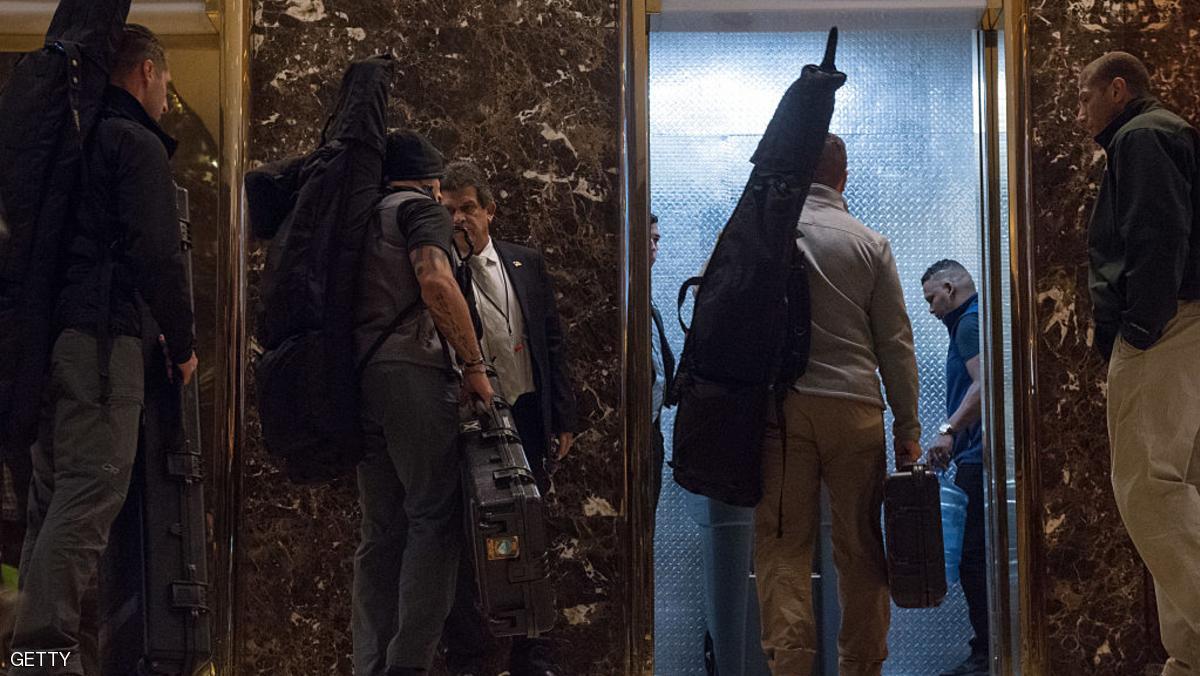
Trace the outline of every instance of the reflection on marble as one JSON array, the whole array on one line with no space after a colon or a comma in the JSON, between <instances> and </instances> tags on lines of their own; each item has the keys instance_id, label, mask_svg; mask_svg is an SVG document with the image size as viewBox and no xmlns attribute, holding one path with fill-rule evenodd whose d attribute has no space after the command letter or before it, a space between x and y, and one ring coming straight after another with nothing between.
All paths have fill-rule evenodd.
<instances>
[{"instance_id":1,"label":"reflection on marble","mask_svg":"<svg viewBox=\"0 0 1200 676\"><path fill-rule=\"evenodd\" d=\"M535 246L543 252L556 283L585 430L557 476L550 502L560 560L555 580L561 614L558 630L564 673L610 675L623 671L622 549L618 511L623 501L620 416L619 313L619 218L617 206L618 100L616 7L603 0L474 3L463 0L256 0L253 6L251 160L259 163L312 148L346 63L383 50L398 57L391 125L413 127L428 134L450 159L472 159L491 175L500 210L493 227L497 237ZM352 556L358 540L356 490L352 479L316 488L290 486L262 448L252 405L244 461L243 544L240 585L243 674L351 674L349 617ZM251 246L249 302L253 311L265 248ZM495 674L503 667L503 642L496 641Z\"/></svg>"},{"instance_id":2,"label":"reflection on marble","mask_svg":"<svg viewBox=\"0 0 1200 676\"><path fill-rule=\"evenodd\" d=\"M1144 58L1163 103L1191 120L1200 119L1200 3L1177 0L1074 0L1034 4L1030 20L1033 215L1037 293L1039 421L1045 590L1044 611L1048 620L1049 673L1125 676L1142 671L1144 664L1162 661L1152 594L1147 594L1148 576L1125 532L1111 493L1105 411L1105 365L1091 352L1090 304L1087 291L1086 227L1103 168L1103 154L1075 123L1078 69L1104 52L1121 49Z\"/></svg>"}]
</instances>

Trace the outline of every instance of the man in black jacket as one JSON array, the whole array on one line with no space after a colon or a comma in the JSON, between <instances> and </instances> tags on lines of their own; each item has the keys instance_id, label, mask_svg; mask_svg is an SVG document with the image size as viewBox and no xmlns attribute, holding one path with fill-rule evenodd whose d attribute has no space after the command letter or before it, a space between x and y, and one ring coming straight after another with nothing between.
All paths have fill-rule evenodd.
<instances>
[{"instance_id":1,"label":"man in black jacket","mask_svg":"<svg viewBox=\"0 0 1200 676\"><path fill-rule=\"evenodd\" d=\"M1163 673L1168 676L1200 673L1200 132L1151 98L1149 72L1135 56L1114 51L1085 66L1080 76L1079 121L1104 149L1108 162L1089 228L1090 278L1097 348L1110 360L1108 376L1108 425L1112 454L1112 479L1117 503L1128 532L1155 579L1163 643L1171 657Z\"/></svg>"},{"instance_id":2,"label":"man in black jacket","mask_svg":"<svg viewBox=\"0 0 1200 676\"><path fill-rule=\"evenodd\" d=\"M567 367L563 333L557 310L554 289L541 256L536 250L492 238L490 228L497 206L484 174L474 164L459 162L448 166L443 185L443 202L456 224L456 245L470 267L476 305L482 322L484 355L496 368L501 395L513 406L513 416L527 456L543 494L549 489L553 466L570 452L576 426L576 404ZM460 674L478 673L480 635L477 613L473 613L471 575L464 571L455 608L447 625L446 640L451 669ZM516 638L509 656L512 676L552 676L556 673L549 639ZM470 237L471 250L467 248L466 235Z\"/></svg>"},{"instance_id":3,"label":"man in black jacket","mask_svg":"<svg viewBox=\"0 0 1200 676\"><path fill-rule=\"evenodd\" d=\"M64 285L55 313L60 332L53 347L48 399L38 444L34 448L34 475L30 490L29 525L20 568L22 594L13 639L13 651L52 651L67 656L42 658L40 666L17 666L11 674L83 674L79 652L80 604L106 545L110 526L123 505L135 457L144 390L139 301L144 300L163 332L160 341L177 377L188 383L196 370L193 321L169 158L176 144L157 124L166 109L170 77L162 44L147 28L129 24L115 55L102 115L85 150L84 187L67 255Z\"/></svg>"}]
</instances>

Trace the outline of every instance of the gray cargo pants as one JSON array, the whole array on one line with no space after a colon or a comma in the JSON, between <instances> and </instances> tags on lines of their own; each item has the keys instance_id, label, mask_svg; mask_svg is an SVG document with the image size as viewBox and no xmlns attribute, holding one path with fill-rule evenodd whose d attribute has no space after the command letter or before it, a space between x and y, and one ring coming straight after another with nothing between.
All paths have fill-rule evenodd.
<instances>
[{"instance_id":1,"label":"gray cargo pants","mask_svg":"<svg viewBox=\"0 0 1200 676\"><path fill-rule=\"evenodd\" d=\"M449 370L386 361L368 366L362 377L363 413L367 452L358 469L358 484L362 513L361 540L354 559L352 627L356 676L384 676L390 666L429 669L455 594L456 577L463 538L461 514L460 457L456 441L458 428L458 381Z\"/></svg>"},{"instance_id":2,"label":"gray cargo pants","mask_svg":"<svg viewBox=\"0 0 1200 676\"><path fill-rule=\"evenodd\" d=\"M97 344L95 337L76 330L66 330L57 338L52 354L50 381L39 439L33 450L33 474L28 503L28 528L21 558L19 587L21 591L12 644L12 651L69 653L69 657L42 655L37 666L13 667L10 676L84 675L80 651L80 611L84 593L94 581L100 558L107 544L110 528L125 501L137 448L144 389L142 345L138 338L115 336L110 361L111 394L107 407L101 404Z\"/></svg>"}]
</instances>

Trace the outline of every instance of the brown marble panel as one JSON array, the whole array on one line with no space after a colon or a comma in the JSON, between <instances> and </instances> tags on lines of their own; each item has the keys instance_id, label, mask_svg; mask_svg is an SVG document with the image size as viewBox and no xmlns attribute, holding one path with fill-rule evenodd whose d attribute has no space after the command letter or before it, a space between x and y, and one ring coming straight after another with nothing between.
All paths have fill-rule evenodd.
<instances>
[{"instance_id":1,"label":"brown marble panel","mask_svg":"<svg viewBox=\"0 0 1200 676\"><path fill-rule=\"evenodd\" d=\"M412 127L428 134L449 158L473 159L491 175L500 210L494 226L497 236L542 249L557 287L585 431L558 475L550 501L560 565L556 577L562 626L556 631L566 674L613 674L622 672L623 588L618 512L623 496L619 410L619 217L617 205L618 101L616 8L604 0L470 2L463 0L256 0L253 6L251 160L274 160L312 147L346 63L383 50L398 57L391 125ZM245 459L241 580L242 674L351 674L349 617L352 556L358 540L356 490L352 480L315 488L291 487L261 447L255 416L251 410ZM251 251L250 300L253 309L264 250L256 245Z\"/></svg>"},{"instance_id":2,"label":"brown marble panel","mask_svg":"<svg viewBox=\"0 0 1200 676\"><path fill-rule=\"evenodd\" d=\"M1049 674L1140 674L1145 664L1162 661L1152 597L1145 593L1147 574L1124 530L1112 496L1105 416L1105 365L1091 352L1090 304L1087 289L1086 228L1105 161L1098 147L1075 122L1078 71L1105 51L1123 49L1145 59L1163 103L1194 121L1200 117L1200 3L1177 0L1052 0L1034 3L1030 19L1033 215L1040 340L1038 346L1039 429L1045 560L1044 611L1048 619Z\"/></svg>"}]
</instances>

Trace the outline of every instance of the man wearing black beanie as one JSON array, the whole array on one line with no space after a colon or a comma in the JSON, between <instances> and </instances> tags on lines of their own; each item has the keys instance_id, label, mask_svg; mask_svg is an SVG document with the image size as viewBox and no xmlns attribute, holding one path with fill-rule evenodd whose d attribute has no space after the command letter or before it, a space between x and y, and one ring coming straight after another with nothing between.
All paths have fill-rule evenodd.
<instances>
[{"instance_id":1,"label":"man wearing black beanie","mask_svg":"<svg viewBox=\"0 0 1200 676\"><path fill-rule=\"evenodd\" d=\"M359 676L416 676L429 670L444 622L453 601L463 537L459 519L460 463L457 447L459 381L441 337L463 363L462 393L490 403L493 396L469 310L451 269L452 225L448 212L438 202L444 162L440 153L421 135L408 131L389 135L384 168L388 191L378 206L365 242L356 308L355 337L359 358L370 355L361 375L366 454L357 471L362 514L361 540L355 556L352 623L355 673Z\"/></svg>"}]
</instances>

